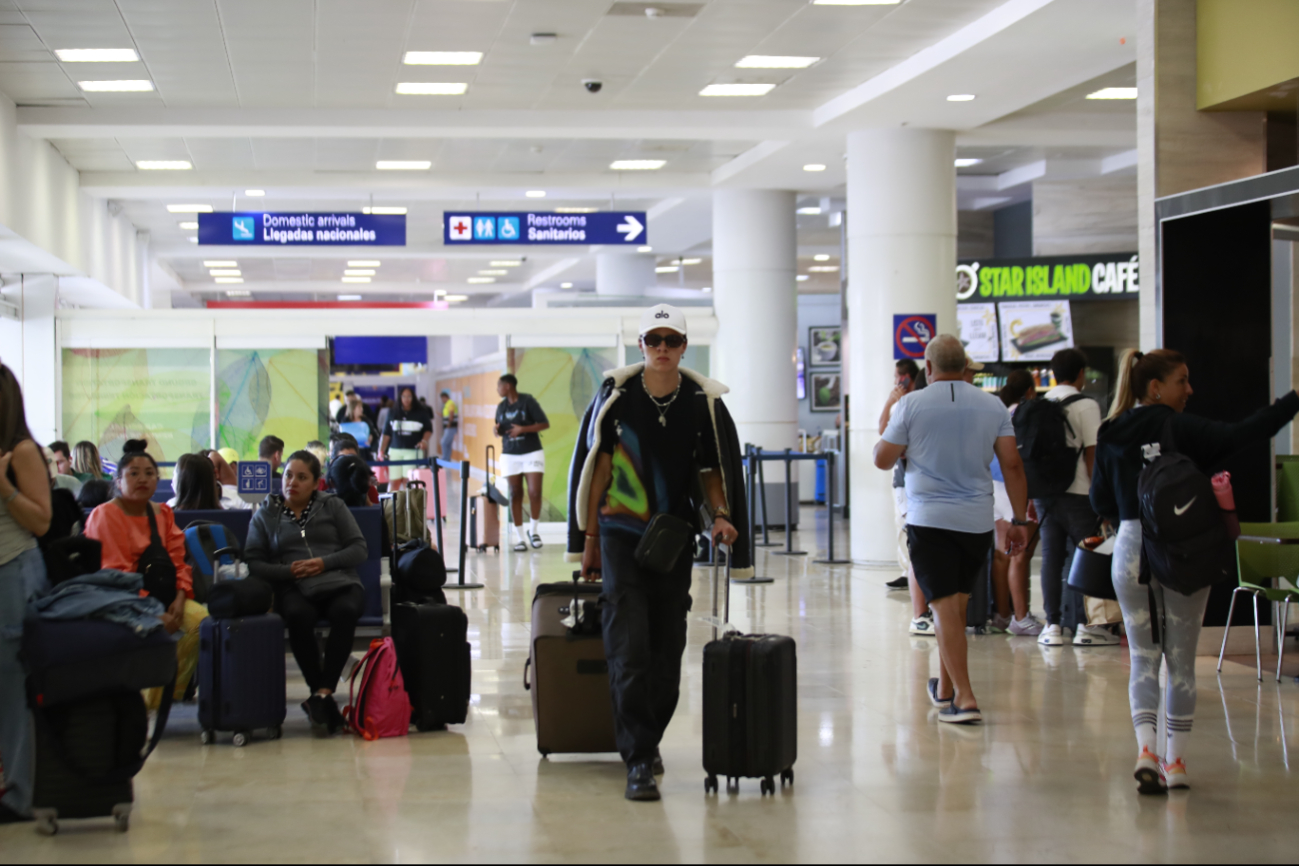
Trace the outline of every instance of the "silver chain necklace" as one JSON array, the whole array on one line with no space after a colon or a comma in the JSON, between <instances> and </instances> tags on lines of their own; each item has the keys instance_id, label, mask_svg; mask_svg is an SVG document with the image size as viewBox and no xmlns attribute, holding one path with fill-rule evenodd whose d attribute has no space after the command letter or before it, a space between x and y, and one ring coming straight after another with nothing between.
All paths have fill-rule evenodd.
<instances>
[{"instance_id":1,"label":"silver chain necklace","mask_svg":"<svg viewBox=\"0 0 1299 866\"><path fill-rule=\"evenodd\" d=\"M661 403L650 393L643 372L641 378L643 388L647 396L658 411L659 415L659 422L661 426L667 427L666 413L678 397L680 393L682 381L681 373L678 373L678 381L677 386L670 398L669 397L665 403Z\"/></svg>"}]
</instances>

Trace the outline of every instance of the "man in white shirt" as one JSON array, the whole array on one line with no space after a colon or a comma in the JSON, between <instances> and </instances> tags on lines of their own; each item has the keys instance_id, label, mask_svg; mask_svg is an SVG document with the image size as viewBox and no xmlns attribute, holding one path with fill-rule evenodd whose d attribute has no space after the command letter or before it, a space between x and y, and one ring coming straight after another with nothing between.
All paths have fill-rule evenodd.
<instances>
[{"instance_id":1,"label":"man in white shirt","mask_svg":"<svg viewBox=\"0 0 1299 866\"><path fill-rule=\"evenodd\" d=\"M1079 451L1074 481L1062 495L1035 500L1042 542L1042 591L1047 623L1039 637L1039 644L1058 647L1064 643L1061 608L1065 581L1064 566L1068 551L1086 538L1097 534L1099 522L1090 505L1089 496L1097 436L1101 421L1100 405L1094 400L1086 397L1069 400L1080 395L1086 381L1087 358L1081 350L1073 348L1059 351L1052 358L1051 366L1057 385L1044 395L1047 400L1065 403L1066 439L1069 448ZM1120 639L1103 626L1079 625L1073 644L1082 646L1117 645Z\"/></svg>"}]
</instances>

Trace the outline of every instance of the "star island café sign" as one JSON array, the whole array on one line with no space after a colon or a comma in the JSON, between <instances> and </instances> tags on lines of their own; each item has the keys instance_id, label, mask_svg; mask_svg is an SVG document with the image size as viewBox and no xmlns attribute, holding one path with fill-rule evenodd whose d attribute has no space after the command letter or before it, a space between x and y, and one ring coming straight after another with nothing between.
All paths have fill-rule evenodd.
<instances>
[{"instance_id":1,"label":"star island caf\u00e9 sign","mask_svg":"<svg viewBox=\"0 0 1299 866\"><path fill-rule=\"evenodd\" d=\"M956 266L957 301L971 303L1015 299L1119 300L1137 297L1139 292L1139 256L1133 253L1083 256L1063 256L1017 259L966 260Z\"/></svg>"}]
</instances>

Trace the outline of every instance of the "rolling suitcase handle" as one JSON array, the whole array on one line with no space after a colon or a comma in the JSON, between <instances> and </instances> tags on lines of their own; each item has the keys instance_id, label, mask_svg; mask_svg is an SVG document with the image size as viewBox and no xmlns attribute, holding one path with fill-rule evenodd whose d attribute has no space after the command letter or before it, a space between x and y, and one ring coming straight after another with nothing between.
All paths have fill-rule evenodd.
<instances>
[{"instance_id":1,"label":"rolling suitcase handle","mask_svg":"<svg viewBox=\"0 0 1299 866\"><path fill-rule=\"evenodd\" d=\"M724 616L721 621L725 626L729 626L729 595L731 568L731 547L717 541L715 545L713 574L712 579L712 616L713 640L718 640L718 608L719 580L721 569L721 563L720 558L722 553L726 553L726 587L724 605Z\"/></svg>"}]
</instances>

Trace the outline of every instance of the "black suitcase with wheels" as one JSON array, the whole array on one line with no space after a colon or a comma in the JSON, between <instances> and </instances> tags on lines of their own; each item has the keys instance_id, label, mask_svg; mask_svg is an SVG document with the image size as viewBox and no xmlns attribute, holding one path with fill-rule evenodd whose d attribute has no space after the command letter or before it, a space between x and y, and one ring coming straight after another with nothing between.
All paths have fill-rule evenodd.
<instances>
[{"instance_id":1,"label":"black suitcase with wheels","mask_svg":"<svg viewBox=\"0 0 1299 866\"><path fill-rule=\"evenodd\" d=\"M267 729L272 739L279 739L286 714L286 661L283 620L275 613L224 620L207 619L201 624L198 669L199 695L199 717L204 745L213 742L217 731L234 731L234 745L241 747L247 744L251 731Z\"/></svg>"},{"instance_id":2,"label":"black suitcase with wheels","mask_svg":"<svg viewBox=\"0 0 1299 866\"><path fill-rule=\"evenodd\" d=\"M714 639L704 647L703 761L706 772L705 791L718 791L718 776L726 776L728 790L742 778L760 778L762 794L775 793L775 777L779 777L782 785L793 782L797 748L796 642L788 636L727 633L718 640L716 623L720 565L713 566L713 603ZM723 622L729 619L730 556L727 550L726 612ZM717 556L720 563L722 545L718 545Z\"/></svg>"},{"instance_id":3,"label":"black suitcase with wheels","mask_svg":"<svg viewBox=\"0 0 1299 866\"><path fill-rule=\"evenodd\" d=\"M391 607L392 636L405 686L413 708L413 721L420 731L439 730L450 724L462 724L467 720L470 695L470 646L467 640L467 618L462 608L444 604L420 603L398 603Z\"/></svg>"}]
</instances>

